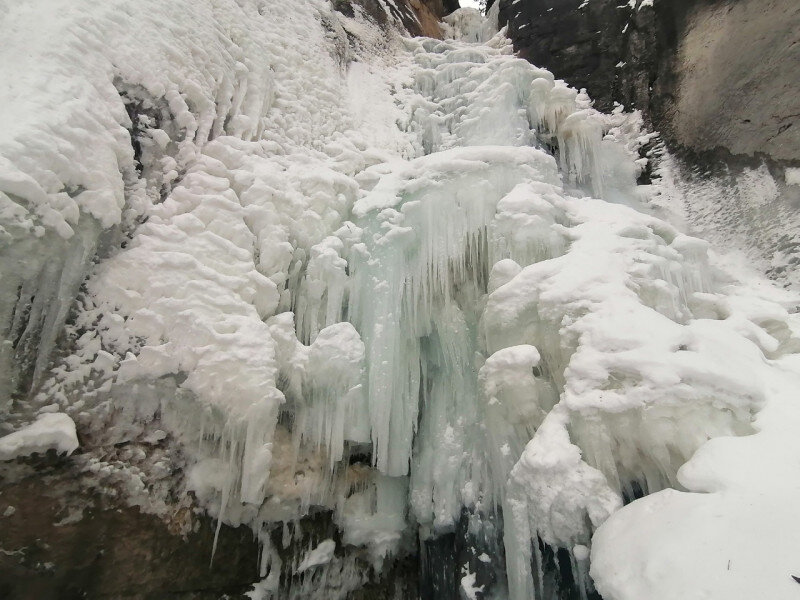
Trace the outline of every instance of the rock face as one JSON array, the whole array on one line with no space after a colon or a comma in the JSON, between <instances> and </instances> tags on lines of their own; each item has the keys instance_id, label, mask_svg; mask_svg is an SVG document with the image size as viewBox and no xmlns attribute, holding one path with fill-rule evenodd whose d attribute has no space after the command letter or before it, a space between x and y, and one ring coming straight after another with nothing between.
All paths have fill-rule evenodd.
<instances>
[{"instance_id":1,"label":"rock face","mask_svg":"<svg viewBox=\"0 0 800 600\"><path fill-rule=\"evenodd\" d=\"M58 457L51 453L0 464L0 589L2 600L118 600L161 600L168 597L177 600L244 600L259 576L260 545L248 527L221 526L217 535L216 521L187 505L176 507L169 518L148 514L118 499L112 490L87 485L85 474L72 458ZM365 562L344 563L343 573L354 565L364 574L357 588L346 590L352 600L369 600L382 597L412 597L417 589L417 565L411 556L398 560L379 579ZM334 538L341 544L329 513L319 512L292 524L291 545L282 540L287 533L278 526L269 534L281 561L295 565L306 549L321 539ZM312 597L308 590L325 585L335 591L344 584L333 577L321 582L318 573L298 573L281 581L280 598L297 599Z\"/></svg>"},{"instance_id":2,"label":"rock face","mask_svg":"<svg viewBox=\"0 0 800 600\"><path fill-rule=\"evenodd\" d=\"M389 18L394 18L400 21L410 34L437 38L441 38L442 34L440 26L440 21L442 17L459 8L459 0L401 0L384 5L376 0L333 0L334 9L352 17L353 5L357 5L379 23L384 25ZM386 14L388 9L392 14Z\"/></svg>"},{"instance_id":3,"label":"rock face","mask_svg":"<svg viewBox=\"0 0 800 600\"><path fill-rule=\"evenodd\" d=\"M239 597L258 576L258 545L249 529L222 527L217 544L216 560L209 566L216 525L210 518L195 516L189 508L180 509L168 522L115 501L112 497L81 485L79 473L71 459L48 456L0 464L0 477L4 481L0 495L0 597L9 600L68 600L80 598L127 598L141 600L169 597L184 600L215 600L225 594Z\"/></svg>"},{"instance_id":4,"label":"rock face","mask_svg":"<svg viewBox=\"0 0 800 600\"><path fill-rule=\"evenodd\" d=\"M736 2L721 2L695 6L690 13L678 48L676 70L679 75L675 102L667 116L673 125L672 134L682 144L702 151L720 146L735 154L763 153L778 160L800 160L800 81L797 70L800 63L800 4L795 0L749 0Z\"/></svg>"},{"instance_id":5,"label":"rock face","mask_svg":"<svg viewBox=\"0 0 800 600\"><path fill-rule=\"evenodd\" d=\"M435 14L443 16L448 14L451 12L460 8L459 0L422 0L423 3L428 5Z\"/></svg>"},{"instance_id":6,"label":"rock face","mask_svg":"<svg viewBox=\"0 0 800 600\"><path fill-rule=\"evenodd\" d=\"M800 4L793 0L634 0L624 3L620 0L500 0L500 24L508 23L508 33L521 55L536 64L549 69L576 87L585 87L601 109L609 110L615 102L641 110L671 143L696 151L720 149L735 154L764 154L778 160L800 160L800 86L795 69L800 62Z\"/></svg>"},{"instance_id":7,"label":"rock face","mask_svg":"<svg viewBox=\"0 0 800 600\"><path fill-rule=\"evenodd\" d=\"M610 109L615 100L626 104L649 105L649 79L656 67L654 11L652 5L637 11L626 5L618 7L615 0L524 0L520 2L501 0L499 13L500 23L508 23L508 33L521 55L536 64L553 70L555 75L575 86L587 88L601 110Z\"/></svg>"}]
</instances>

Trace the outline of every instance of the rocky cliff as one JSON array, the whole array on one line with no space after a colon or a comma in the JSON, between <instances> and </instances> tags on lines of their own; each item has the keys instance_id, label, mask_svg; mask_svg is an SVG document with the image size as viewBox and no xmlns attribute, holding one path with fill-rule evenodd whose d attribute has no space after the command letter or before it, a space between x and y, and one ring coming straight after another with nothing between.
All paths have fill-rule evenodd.
<instances>
[{"instance_id":1,"label":"rocky cliff","mask_svg":"<svg viewBox=\"0 0 800 600\"><path fill-rule=\"evenodd\" d=\"M397 2L383 3L378 0L333 0L334 9L352 17L354 13L354 6L357 6L370 16L378 23L384 26L391 20L399 21L410 34L438 38L442 35L440 21L442 17L459 8L458 0L401 0Z\"/></svg>"},{"instance_id":2,"label":"rocky cliff","mask_svg":"<svg viewBox=\"0 0 800 600\"><path fill-rule=\"evenodd\" d=\"M800 98L796 68L800 61L800 5L794 0L632 0L626 3L621 0L500 0L500 23L508 23L508 33L520 54L536 64L549 69L576 87L585 87L601 109L610 109L615 102L641 110L672 144L698 151L719 149L734 154L763 154L778 160L800 160Z\"/></svg>"}]
</instances>

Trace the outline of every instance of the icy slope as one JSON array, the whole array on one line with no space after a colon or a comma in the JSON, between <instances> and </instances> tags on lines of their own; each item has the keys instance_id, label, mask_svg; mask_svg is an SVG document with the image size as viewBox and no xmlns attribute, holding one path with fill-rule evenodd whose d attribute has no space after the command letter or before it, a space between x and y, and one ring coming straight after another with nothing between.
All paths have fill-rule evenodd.
<instances>
[{"instance_id":1,"label":"icy slope","mask_svg":"<svg viewBox=\"0 0 800 600\"><path fill-rule=\"evenodd\" d=\"M663 588L665 597L750 598L748 587L709 577L719 553L735 552L737 576L769 587L771 598L789 597L794 589L764 575L726 531L736 520L760 524L767 533L752 550L778 570L789 567L776 525L800 493L791 475L793 454L778 451L794 425L793 388L800 371L793 299L759 281L741 283L707 244L642 209L654 189L637 189L638 147L646 141L636 115L597 113L589 98L511 54L508 41L466 10L449 19L450 34L467 40L404 39L378 29L359 10L347 18L324 3L235 2L101 7L41 0L38 12L15 6L8 17L16 34L2 52L23 62L28 51L40 57L21 78L17 116L0 137L4 197L3 298L8 424L31 420L37 408L55 404L75 419L84 452L73 459L142 509L160 513L194 502L224 523L249 525L262 543L261 576L252 596L342 598L404 554L418 554L423 596L529 599L593 593L589 570L607 599L640 598ZM324 513L336 532L301 537L302 519ZM118 444L127 444L125 461L110 460ZM654 534L631 539L640 523ZM38 14L54 15L39 33ZM699 540L713 539L713 555Z\"/></svg>"}]
</instances>

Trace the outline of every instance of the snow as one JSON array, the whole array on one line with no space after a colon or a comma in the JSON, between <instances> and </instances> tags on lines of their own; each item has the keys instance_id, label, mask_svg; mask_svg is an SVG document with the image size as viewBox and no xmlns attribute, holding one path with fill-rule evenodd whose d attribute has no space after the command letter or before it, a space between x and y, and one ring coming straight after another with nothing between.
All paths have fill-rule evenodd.
<instances>
[{"instance_id":1,"label":"snow","mask_svg":"<svg viewBox=\"0 0 800 600\"><path fill-rule=\"evenodd\" d=\"M785 172L785 181L787 185L800 185L800 168L787 168Z\"/></svg>"},{"instance_id":2,"label":"snow","mask_svg":"<svg viewBox=\"0 0 800 600\"><path fill-rule=\"evenodd\" d=\"M796 461L786 459L797 452L796 432L800 417L794 392L798 383L796 357L789 357L761 367L769 377L770 403L760 412L754 424L758 434L741 438L719 438L706 444L679 472L680 481L691 493L669 490L639 500L615 515L595 536L592 560L592 572L598 588L605 597L619 599L640 597L645 589L652 598L697 597L752 598L768 592L771 598L790 598L797 594L796 583L790 576L798 572L792 541L799 533L792 509L800 495ZM647 543L649 539L659 540L658 545ZM631 536L631 527L636 528L636 536Z\"/></svg>"},{"instance_id":3,"label":"snow","mask_svg":"<svg viewBox=\"0 0 800 600\"><path fill-rule=\"evenodd\" d=\"M482 594L484 586L476 586L476 574L472 573L469 573L461 578L460 585L461 589L460 591L467 600L479 600L479 594Z\"/></svg>"},{"instance_id":4,"label":"snow","mask_svg":"<svg viewBox=\"0 0 800 600\"><path fill-rule=\"evenodd\" d=\"M795 393L800 375L797 298L749 275L717 247L687 233L668 204L683 192L667 175L650 187L636 187L640 146L650 141L637 113L598 113L588 96L514 55L491 10L488 20L466 7L446 19L447 40L409 39L376 28L359 8L348 18L321 0L290 4L264 0L125 4L35 0L8 10L9 37L0 52L8 111L0 117L0 192L3 250L0 317L16 343L0 351L1 411L12 415L18 363L32 366L35 391L12 418L36 422L0 439L3 456L77 449L76 428L99 447L121 439L154 461L128 473L129 491L152 496L145 482L173 466L182 473L163 497L190 493L220 523L250 526L262 545L260 577L250 596L264 599L277 591L284 571L299 575L299 597L332 597L314 582L331 573L343 596L366 580L364 562L379 573L396 555L459 529L467 515L471 536L504 545L504 552L477 552L458 582L462 596L475 599L506 593L513 600L554 596L552 556L568 556L574 584L584 595L595 586L607 599L791 597L792 509L799 501ZM270 538L271 529L319 512L329 513L338 535L304 544L300 555L280 557ZM765 167L743 172L737 192L753 211L763 211L785 191ZM87 470L100 474L116 468L88 447ZM156 462L156 446L173 447L181 463ZM479 573L497 567L497 585ZM492 521L501 512L506 530L498 533ZM136 164L129 129L139 142ZM284 551L294 542L285 528Z\"/></svg>"},{"instance_id":5,"label":"snow","mask_svg":"<svg viewBox=\"0 0 800 600\"><path fill-rule=\"evenodd\" d=\"M50 450L54 450L59 454L72 454L79 446L76 430L75 423L66 413L43 413L34 422L0 438L0 461L6 461L38 453L43 454Z\"/></svg>"}]
</instances>

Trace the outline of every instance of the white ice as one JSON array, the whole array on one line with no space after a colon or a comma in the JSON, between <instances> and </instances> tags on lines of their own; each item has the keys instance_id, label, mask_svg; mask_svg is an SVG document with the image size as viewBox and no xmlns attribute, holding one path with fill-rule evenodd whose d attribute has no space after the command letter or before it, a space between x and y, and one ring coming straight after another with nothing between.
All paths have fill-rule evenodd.
<instances>
[{"instance_id":1,"label":"white ice","mask_svg":"<svg viewBox=\"0 0 800 600\"><path fill-rule=\"evenodd\" d=\"M296 571L301 572L309 569L326 564L331 561L336 547L335 542L329 538L320 543L304 557Z\"/></svg>"}]
</instances>

